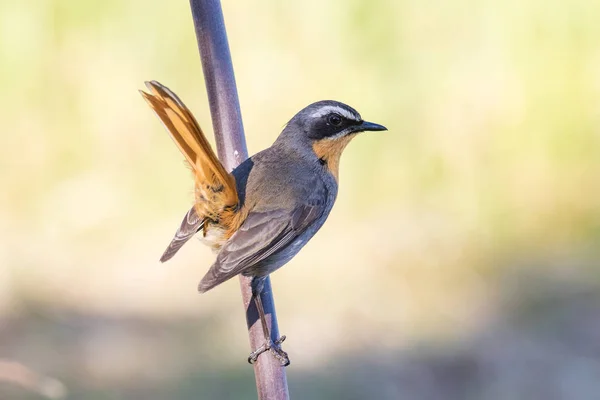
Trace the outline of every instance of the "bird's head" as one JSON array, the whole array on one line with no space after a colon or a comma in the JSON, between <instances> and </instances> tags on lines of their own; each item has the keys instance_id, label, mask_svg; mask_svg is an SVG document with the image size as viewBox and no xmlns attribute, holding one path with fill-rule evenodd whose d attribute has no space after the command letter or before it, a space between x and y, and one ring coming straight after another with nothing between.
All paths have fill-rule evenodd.
<instances>
[{"instance_id":1,"label":"bird's head","mask_svg":"<svg viewBox=\"0 0 600 400\"><path fill-rule=\"evenodd\" d=\"M364 121L357 111L344 103L328 100L312 103L299 112L290 120L280 138L285 141L295 141L299 140L310 145L319 160L328 167L337 180L338 175L339 159L345 147L358 133L366 131L382 131L388 128L375 123Z\"/></svg>"}]
</instances>

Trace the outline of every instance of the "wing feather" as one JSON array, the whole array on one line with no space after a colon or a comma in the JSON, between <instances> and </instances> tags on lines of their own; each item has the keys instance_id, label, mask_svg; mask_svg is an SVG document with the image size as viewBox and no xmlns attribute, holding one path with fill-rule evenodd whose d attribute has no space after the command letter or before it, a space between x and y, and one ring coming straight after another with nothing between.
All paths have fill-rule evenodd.
<instances>
[{"instance_id":1,"label":"wing feather","mask_svg":"<svg viewBox=\"0 0 600 400\"><path fill-rule=\"evenodd\" d=\"M323 214L325 208L321 205L301 205L291 210L276 210L265 212L254 212L250 214L240 228L220 251L215 262L199 284L199 291L204 292L267 259L290 244L297 238Z\"/></svg>"}]
</instances>

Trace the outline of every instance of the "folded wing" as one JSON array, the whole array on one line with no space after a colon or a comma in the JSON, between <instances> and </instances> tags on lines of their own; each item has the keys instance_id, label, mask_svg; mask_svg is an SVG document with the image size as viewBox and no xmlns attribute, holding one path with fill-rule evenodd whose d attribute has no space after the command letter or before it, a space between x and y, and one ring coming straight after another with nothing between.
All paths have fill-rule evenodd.
<instances>
[{"instance_id":1,"label":"folded wing","mask_svg":"<svg viewBox=\"0 0 600 400\"><path fill-rule=\"evenodd\" d=\"M239 229L223 247L219 253L216 261L199 284L199 292L205 292L244 271L255 266L289 245L296 239L324 213L324 205L310 205L302 204L290 210L276 210L264 212L251 212Z\"/></svg>"}]
</instances>

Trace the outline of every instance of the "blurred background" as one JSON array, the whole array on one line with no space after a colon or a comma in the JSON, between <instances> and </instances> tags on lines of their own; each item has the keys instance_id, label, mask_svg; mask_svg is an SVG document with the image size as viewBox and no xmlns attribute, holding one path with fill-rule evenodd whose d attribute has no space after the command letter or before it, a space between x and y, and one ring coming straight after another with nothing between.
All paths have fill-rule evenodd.
<instances>
[{"instance_id":1,"label":"blurred background","mask_svg":"<svg viewBox=\"0 0 600 400\"><path fill-rule=\"evenodd\" d=\"M334 98L356 107L366 119L387 125L389 132L364 134L353 141L342 158L339 198L328 222L298 257L272 277L280 325L293 364L287 370L292 399L425 399L429 400L600 399L600 2L596 1L344 0L288 2L265 0L223 1L250 154L269 146L292 115L310 102ZM179 152L139 94L144 80L157 79L175 91L190 107L212 140L210 117L188 2L34 0L0 1L0 184L0 399L255 399L253 370L245 363L249 348L238 284L235 279L200 297L195 287L215 257L195 240L165 266L157 261L192 201L192 180Z\"/></svg>"}]
</instances>

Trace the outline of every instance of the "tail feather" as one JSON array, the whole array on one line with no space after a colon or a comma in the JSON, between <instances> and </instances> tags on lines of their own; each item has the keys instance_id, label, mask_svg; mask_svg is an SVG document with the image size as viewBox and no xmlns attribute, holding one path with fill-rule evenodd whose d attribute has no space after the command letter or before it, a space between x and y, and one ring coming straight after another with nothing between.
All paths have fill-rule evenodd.
<instances>
[{"instance_id":1,"label":"tail feather","mask_svg":"<svg viewBox=\"0 0 600 400\"><path fill-rule=\"evenodd\" d=\"M226 206L234 206L238 201L234 177L227 172L216 156L204 134L191 112L176 95L166 87L155 81L145 82L152 94L140 91L145 99L161 120L180 150L184 155L194 171L196 184L196 198L197 210L200 215L207 214L213 214L215 211L210 203L220 204Z\"/></svg>"},{"instance_id":2,"label":"tail feather","mask_svg":"<svg viewBox=\"0 0 600 400\"><path fill-rule=\"evenodd\" d=\"M187 241L203 228L205 220L198 217L193 206L186 214L181 224L168 247L164 252L160 259L161 262L165 262L172 258Z\"/></svg>"},{"instance_id":3,"label":"tail feather","mask_svg":"<svg viewBox=\"0 0 600 400\"><path fill-rule=\"evenodd\" d=\"M171 258L188 239L201 229L206 219L217 221L224 210L234 209L238 203L238 197L234 177L228 173L218 159L193 115L180 99L169 89L156 81L150 81L145 83L150 92L139 91L160 119L174 141L192 168L195 178L195 204L193 210L189 211L169 247L161 257L161 261L165 261ZM186 222L192 215L198 220L193 223Z\"/></svg>"}]
</instances>

